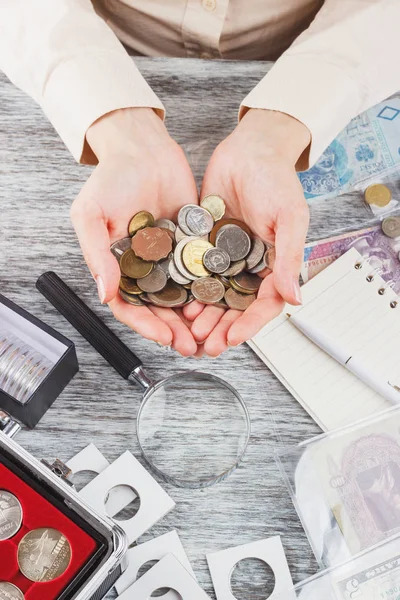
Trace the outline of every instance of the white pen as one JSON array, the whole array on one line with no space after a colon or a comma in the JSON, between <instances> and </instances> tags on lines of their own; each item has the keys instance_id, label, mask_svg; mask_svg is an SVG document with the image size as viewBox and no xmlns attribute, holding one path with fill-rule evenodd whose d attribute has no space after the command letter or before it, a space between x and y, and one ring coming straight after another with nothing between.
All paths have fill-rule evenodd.
<instances>
[{"instance_id":1,"label":"white pen","mask_svg":"<svg viewBox=\"0 0 400 600\"><path fill-rule=\"evenodd\" d=\"M310 322L306 317L302 316L301 310L293 315L286 313L291 323L311 341L339 363L345 367L362 381L384 398L394 404L400 403L400 388L374 374L371 370L366 367L361 360L354 356L347 350L343 348L333 339L326 335L317 327Z\"/></svg>"}]
</instances>

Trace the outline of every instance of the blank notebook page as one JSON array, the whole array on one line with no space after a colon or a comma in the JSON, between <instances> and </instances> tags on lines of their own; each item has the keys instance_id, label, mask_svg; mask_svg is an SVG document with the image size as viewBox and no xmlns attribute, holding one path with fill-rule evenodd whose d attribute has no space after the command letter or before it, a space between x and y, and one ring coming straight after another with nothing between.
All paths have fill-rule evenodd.
<instances>
[{"instance_id":1,"label":"blank notebook page","mask_svg":"<svg viewBox=\"0 0 400 600\"><path fill-rule=\"evenodd\" d=\"M318 347L292 325L285 314L301 311L307 319L336 341L349 355L361 357L365 365L380 377L400 387L400 304L392 309L390 302L398 301L398 297L376 273L370 282L365 278L373 272L369 265L355 249L351 249L332 264L302 287L303 306L297 307L286 305L282 314L262 329L249 343L253 349L322 428L326 431L338 428L390 407L389 403ZM379 294L381 288L386 288L383 295ZM361 268L355 268L356 263L361 264Z\"/></svg>"}]
</instances>

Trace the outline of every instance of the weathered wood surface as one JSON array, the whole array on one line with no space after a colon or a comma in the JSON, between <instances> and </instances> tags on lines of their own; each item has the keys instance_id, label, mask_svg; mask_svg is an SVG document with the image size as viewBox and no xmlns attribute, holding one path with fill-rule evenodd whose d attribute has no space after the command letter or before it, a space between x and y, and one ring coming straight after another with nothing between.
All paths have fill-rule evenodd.
<instances>
[{"instance_id":1,"label":"weathered wood surface","mask_svg":"<svg viewBox=\"0 0 400 600\"><path fill-rule=\"evenodd\" d=\"M76 344L81 370L34 431L24 431L19 438L20 443L37 457L67 459L92 441L112 461L128 448L138 455L134 421L141 392L122 380L45 300L35 289L35 281L42 272L51 269L59 273L141 358L152 376L157 377L194 366L228 379L243 394L251 414L253 428L250 446L242 465L228 480L214 487L198 492L165 486L177 503L176 509L144 536L145 540L174 528L178 530L201 586L214 598L204 553L277 534L281 535L295 582L316 571L315 561L273 458L274 447L279 443L294 443L318 433L318 427L246 345L227 352L218 359L186 360L142 339L114 320L108 308L99 305L95 285L83 261L69 218L69 206L92 170L76 164L38 107L4 77L0 75L0 262L0 286L1 292L73 340ZM199 185L212 148L235 126L239 102L268 69L269 64L172 59L144 59L137 59L138 65L167 107L169 130L186 149ZM365 225L370 215L362 209L361 199L355 195L336 200L314 203L309 239L324 237L342 229ZM178 461L181 451L177 442L176 456Z\"/></svg>"}]
</instances>

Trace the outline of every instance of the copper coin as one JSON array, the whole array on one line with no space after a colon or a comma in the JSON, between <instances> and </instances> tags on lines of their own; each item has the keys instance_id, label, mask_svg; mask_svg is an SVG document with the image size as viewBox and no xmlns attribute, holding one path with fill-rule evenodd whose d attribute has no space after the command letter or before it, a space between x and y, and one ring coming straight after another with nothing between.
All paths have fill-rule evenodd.
<instances>
[{"instance_id":1,"label":"copper coin","mask_svg":"<svg viewBox=\"0 0 400 600\"><path fill-rule=\"evenodd\" d=\"M0 600L24 600L24 596L21 590L12 584L4 581L0 581Z\"/></svg>"},{"instance_id":2,"label":"copper coin","mask_svg":"<svg viewBox=\"0 0 400 600\"><path fill-rule=\"evenodd\" d=\"M271 270L273 270L275 262L276 256L275 248L276 247L271 244L266 244L266 251L264 255L264 262L265 266Z\"/></svg>"},{"instance_id":3,"label":"copper coin","mask_svg":"<svg viewBox=\"0 0 400 600\"><path fill-rule=\"evenodd\" d=\"M153 293L148 293L147 296L148 300L153 304L157 306L164 307L169 307L171 308L180 306L186 302L188 295L187 290L181 286L177 284L170 279L167 284L163 290L159 292Z\"/></svg>"},{"instance_id":4,"label":"copper coin","mask_svg":"<svg viewBox=\"0 0 400 600\"><path fill-rule=\"evenodd\" d=\"M119 294L124 301L132 305L137 306L142 306L144 305L143 300L143 292L141 295L133 294L129 294L120 289Z\"/></svg>"},{"instance_id":5,"label":"copper coin","mask_svg":"<svg viewBox=\"0 0 400 600\"><path fill-rule=\"evenodd\" d=\"M145 211L141 211L133 216L130 221L128 227L128 232L131 237L135 235L136 232L143 228L148 227L152 227L154 224L154 217L149 212Z\"/></svg>"},{"instance_id":6,"label":"copper coin","mask_svg":"<svg viewBox=\"0 0 400 600\"><path fill-rule=\"evenodd\" d=\"M121 276L119 288L126 293L136 295L138 295L142 293L142 291L137 284L135 280L128 277L123 276L122 278Z\"/></svg>"},{"instance_id":7,"label":"copper coin","mask_svg":"<svg viewBox=\"0 0 400 600\"><path fill-rule=\"evenodd\" d=\"M242 229L252 238L252 233L249 227L244 223L239 220L235 219L229 219L225 218L227 219L222 219L217 222L210 233L209 240L215 247L216 243L216 236L219 230L224 226L230 224L237 225Z\"/></svg>"},{"instance_id":8,"label":"copper coin","mask_svg":"<svg viewBox=\"0 0 400 600\"><path fill-rule=\"evenodd\" d=\"M23 513L21 505L16 496L6 490L0 490L0 541L7 540L13 537L19 530L21 526Z\"/></svg>"},{"instance_id":9,"label":"copper coin","mask_svg":"<svg viewBox=\"0 0 400 600\"><path fill-rule=\"evenodd\" d=\"M238 226L233 226L222 230L217 238L216 244L218 248L225 250L229 256L231 261L235 262L246 258L250 251L251 247L251 238L245 231Z\"/></svg>"},{"instance_id":10,"label":"copper coin","mask_svg":"<svg viewBox=\"0 0 400 600\"><path fill-rule=\"evenodd\" d=\"M200 302L204 304L213 304L221 301L224 297L225 292L225 288L223 284L215 278L209 277L202 277L193 282L191 288L194 297Z\"/></svg>"},{"instance_id":11,"label":"copper coin","mask_svg":"<svg viewBox=\"0 0 400 600\"><path fill-rule=\"evenodd\" d=\"M146 261L159 261L168 257L168 256L172 250L172 241L167 231L156 227L151 228L147 227L136 233L132 240L132 248L136 255Z\"/></svg>"},{"instance_id":12,"label":"copper coin","mask_svg":"<svg viewBox=\"0 0 400 600\"><path fill-rule=\"evenodd\" d=\"M139 288L144 292L148 292L152 293L161 291L166 285L168 280L166 273L157 265L150 274L145 277L138 280L137 283Z\"/></svg>"},{"instance_id":13,"label":"copper coin","mask_svg":"<svg viewBox=\"0 0 400 600\"><path fill-rule=\"evenodd\" d=\"M232 309L241 311L245 311L256 299L255 294L251 294L246 295L239 292L231 288L231 289L226 290L225 295L225 300L231 310Z\"/></svg>"},{"instance_id":14,"label":"copper coin","mask_svg":"<svg viewBox=\"0 0 400 600\"><path fill-rule=\"evenodd\" d=\"M18 563L21 573L28 579L35 582L49 582L61 576L67 569L70 563L71 557L71 547L66 537L60 532L54 529L48 528L42 528L31 531L23 537L18 546Z\"/></svg>"},{"instance_id":15,"label":"copper coin","mask_svg":"<svg viewBox=\"0 0 400 600\"><path fill-rule=\"evenodd\" d=\"M263 241L257 237L253 237L251 249L246 259L246 268L249 270L255 267L259 264L263 257L265 250L265 246Z\"/></svg>"},{"instance_id":16,"label":"copper coin","mask_svg":"<svg viewBox=\"0 0 400 600\"><path fill-rule=\"evenodd\" d=\"M123 274L128 277L134 279L144 277L149 274L152 270L155 265L151 262L147 262L136 256L136 255L132 249L128 249L122 256L120 262L120 268Z\"/></svg>"},{"instance_id":17,"label":"copper coin","mask_svg":"<svg viewBox=\"0 0 400 600\"><path fill-rule=\"evenodd\" d=\"M256 293L260 287L262 280L258 275L251 274L247 272L244 272L230 279L232 284L232 285L236 290L246 294L251 293Z\"/></svg>"}]
</instances>

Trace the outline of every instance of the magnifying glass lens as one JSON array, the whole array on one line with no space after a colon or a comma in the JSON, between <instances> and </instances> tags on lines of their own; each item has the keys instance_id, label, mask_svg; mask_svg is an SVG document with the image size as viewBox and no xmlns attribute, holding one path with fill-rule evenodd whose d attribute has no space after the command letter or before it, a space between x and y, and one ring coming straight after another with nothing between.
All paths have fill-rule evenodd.
<instances>
[{"instance_id":1,"label":"magnifying glass lens","mask_svg":"<svg viewBox=\"0 0 400 600\"><path fill-rule=\"evenodd\" d=\"M168 481L182 487L198 488L208 486L228 476L241 460L247 446L250 432L250 422L247 410L239 394L228 384L218 377L198 372L191 372L173 376L160 382L148 390L142 403L138 417L138 437L144 455L151 467Z\"/></svg>"}]
</instances>

